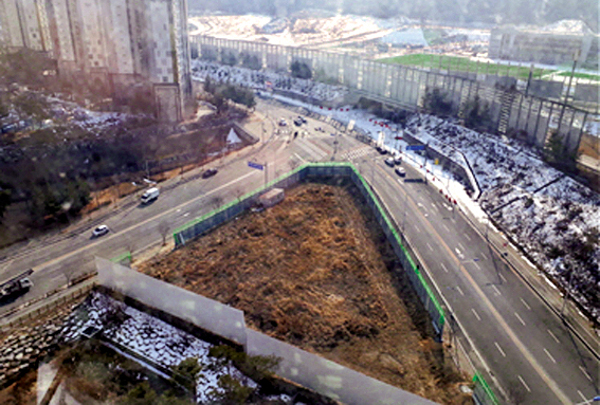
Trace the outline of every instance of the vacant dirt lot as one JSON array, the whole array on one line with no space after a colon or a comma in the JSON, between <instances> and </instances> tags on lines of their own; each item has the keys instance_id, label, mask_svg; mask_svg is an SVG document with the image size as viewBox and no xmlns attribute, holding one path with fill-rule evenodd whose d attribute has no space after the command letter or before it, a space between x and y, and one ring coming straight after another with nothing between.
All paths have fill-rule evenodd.
<instances>
[{"instance_id":1,"label":"vacant dirt lot","mask_svg":"<svg viewBox=\"0 0 600 405\"><path fill-rule=\"evenodd\" d=\"M249 213L223 226L184 248L141 265L139 270L161 279L243 310L249 326L384 381L441 403L462 404L471 401L458 393L457 383L463 380L449 365L441 347L430 338L429 324L405 280L392 274L402 274L391 250L369 212L362 205L354 187L316 184L305 184L287 192L286 199L278 205L260 213Z\"/></svg>"}]
</instances>

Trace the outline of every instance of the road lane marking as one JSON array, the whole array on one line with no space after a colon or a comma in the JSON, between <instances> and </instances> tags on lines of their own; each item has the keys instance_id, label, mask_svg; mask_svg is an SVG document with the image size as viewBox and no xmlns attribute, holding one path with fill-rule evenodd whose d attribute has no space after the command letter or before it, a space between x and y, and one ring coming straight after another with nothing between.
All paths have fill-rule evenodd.
<instances>
[{"instance_id":1,"label":"road lane marking","mask_svg":"<svg viewBox=\"0 0 600 405\"><path fill-rule=\"evenodd\" d=\"M585 397L581 391L579 390L577 390L578 393L583 400L585 404L585 402L589 402L589 399Z\"/></svg>"},{"instance_id":2,"label":"road lane marking","mask_svg":"<svg viewBox=\"0 0 600 405\"><path fill-rule=\"evenodd\" d=\"M552 361L552 362L556 364L557 363L553 356L552 356L546 348L543 348L543 349L546 354Z\"/></svg>"},{"instance_id":3,"label":"road lane marking","mask_svg":"<svg viewBox=\"0 0 600 405\"><path fill-rule=\"evenodd\" d=\"M480 320L481 322L481 319L477 312L472 308L471 310L479 322Z\"/></svg>"},{"instance_id":4,"label":"road lane marking","mask_svg":"<svg viewBox=\"0 0 600 405\"><path fill-rule=\"evenodd\" d=\"M442 224L444 228L447 232L450 232L450 230L446 224L445 223Z\"/></svg>"},{"instance_id":5,"label":"road lane marking","mask_svg":"<svg viewBox=\"0 0 600 405\"><path fill-rule=\"evenodd\" d=\"M492 285L492 289L494 289L494 291L495 291L497 295L502 295L502 294L495 285Z\"/></svg>"},{"instance_id":6,"label":"road lane marking","mask_svg":"<svg viewBox=\"0 0 600 405\"><path fill-rule=\"evenodd\" d=\"M466 250L459 241L458 244L457 242L459 248L463 251L467 251Z\"/></svg>"},{"instance_id":7,"label":"road lane marking","mask_svg":"<svg viewBox=\"0 0 600 405\"><path fill-rule=\"evenodd\" d=\"M473 263L480 271L481 269L480 265L476 262L474 261Z\"/></svg>"},{"instance_id":8,"label":"road lane marking","mask_svg":"<svg viewBox=\"0 0 600 405\"><path fill-rule=\"evenodd\" d=\"M181 204L178 206L171 208L145 220L118 232L110 234L94 243L83 246L75 250L53 259L47 261L35 267L39 270L41 270L51 266L61 261L76 255L95 246L106 243L108 241L121 236L141 226L157 220L175 212L179 209L190 204L195 203L219 191L245 179L246 178L255 175L261 174L259 171L253 170L237 178L208 192L201 195Z\"/></svg>"},{"instance_id":9,"label":"road lane marking","mask_svg":"<svg viewBox=\"0 0 600 405\"><path fill-rule=\"evenodd\" d=\"M504 357L506 357L506 354L505 353L497 342L494 342L495 345L498 350L502 355Z\"/></svg>"},{"instance_id":10,"label":"road lane marking","mask_svg":"<svg viewBox=\"0 0 600 405\"><path fill-rule=\"evenodd\" d=\"M531 392L530 388L529 387L525 382L521 376L519 375L518 374L518 378L523 385L529 393L530 392Z\"/></svg>"},{"instance_id":11,"label":"road lane marking","mask_svg":"<svg viewBox=\"0 0 600 405\"><path fill-rule=\"evenodd\" d=\"M293 153L295 157L302 161L302 163L306 163L308 161L306 160L299 155L299 154L295 152Z\"/></svg>"},{"instance_id":12,"label":"road lane marking","mask_svg":"<svg viewBox=\"0 0 600 405\"><path fill-rule=\"evenodd\" d=\"M514 312L515 315L522 324L523 326L527 326L526 325L524 321L519 315L517 312Z\"/></svg>"},{"instance_id":13,"label":"road lane marking","mask_svg":"<svg viewBox=\"0 0 600 405\"><path fill-rule=\"evenodd\" d=\"M440 264L443 269L446 273L448 273L448 269L446 267L443 262L440 262Z\"/></svg>"},{"instance_id":14,"label":"road lane marking","mask_svg":"<svg viewBox=\"0 0 600 405\"><path fill-rule=\"evenodd\" d=\"M586 377L589 381L592 381L592 378L591 377L582 366L579 366L579 368L581 371Z\"/></svg>"},{"instance_id":15,"label":"road lane marking","mask_svg":"<svg viewBox=\"0 0 600 405\"><path fill-rule=\"evenodd\" d=\"M505 277L500 273L499 272L499 276L504 283L507 283L507 281Z\"/></svg>"},{"instance_id":16,"label":"road lane marking","mask_svg":"<svg viewBox=\"0 0 600 405\"><path fill-rule=\"evenodd\" d=\"M420 233L420 231L419 227L415 224L413 226L416 231Z\"/></svg>"},{"instance_id":17,"label":"road lane marking","mask_svg":"<svg viewBox=\"0 0 600 405\"><path fill-rule=\"evenodd\" d=\"M560 403L567 405L571 405L572 401L566 396L562 390L548 374L514 331L507 323L496 307L492 303L486 292L484 292L455 254L444 238L436 231L436 227L426 219L422 224L427 227L433 236L438 239L438 244L440 248L446 250L449 257L453 258L457 265L457 269L465 278L472 289L478 297L477 299L489 310L499 328L507 334L509 338L520 352L522 357L530 364L540 378L546 383L549 390L553 392ZM417 210L416 204L411 197L410 202L413 209ZM455 224L457 220L450 218ZM388 175L389 179L393 177Z\"/></svg>"},{"instance_id":18,"label":"road lane marking","mask_svg":"<svg viewBox=\"0 0 600 405\"><path fill-rule=\"evenodd\" d=\"M429 249L429 250L433 252L434 250L432 246L427 242L428 243L426 243Z\"/></svg>"},{"instance_id":19,"label":"road lane marking","mask_svg":"<svg viewBox=\"0 0 600 405\"><path fill-rule=\"evenodd\" d=\"M560 344L560 342L558 338L553 334L551 330L548 329L547 331L554 340L559 344Z\"/></svg>"},{"instance_id":20,"label":"road lane marking","mask_svg":"<svg viewBox=\"0 0 600 405\"><path fill-rule=\"evenodd\" d=\"M481 255L484 261L485 259L487 261L488 260L485 254L482 252Z\"/></svg>"},{"instance_id":21,"label":"road lane marking","mask_svg":"<svg viewBox=\"0 0 600 405\"><path fill-rule=\"evenodd\" d=\"M468 239L466 240L472 241L472 239L468 236L469 235L465 233L464 236Z\"/></svg>"},{"instance_id":22,"label":"road lane marking","mask_svg":"<svg viewBox=\"0 0 600 405\"><path fill-rule=\"evenodd\" d=\"M521 301L525 307L529 310L531 310L531 308L526 301L522 298L520 298Z\"/></svg>"},{"instance_id":23,"label":"road lane marking","mask_svg":"<svg viewBox=\"0 0 600 405\"><path fill-rule=\"evenodd\" d=\"M437 211L439 211L439 209L437 207L434 203L431 203L432 207Z\"/></svg>"},{"instance_id":24,"label":"road lane marking","mask_svg":"<svg viewBox=\"0 0 600 405\"><path fill-rule=\"evenodd\" d=\"M461 290L459 286L456 286L456 288L461 295L464 296L464 294L462 290Z\"/></svg>"}]
</instances>

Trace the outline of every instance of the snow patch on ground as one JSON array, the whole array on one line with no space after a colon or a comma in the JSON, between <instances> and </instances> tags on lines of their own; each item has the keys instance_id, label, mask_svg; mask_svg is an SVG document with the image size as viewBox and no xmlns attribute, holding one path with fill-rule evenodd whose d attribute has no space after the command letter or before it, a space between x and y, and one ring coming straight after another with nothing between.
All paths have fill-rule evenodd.
<instances>
[{"instance_id":1,"label":"snow patch on ground","mask_svg":"<svg viewBox=\"0 0 600 405\"><path fill-rule=\"evenodd\" d=\"M202 375L197 382L197 397L201 403L208 400L207 394L212 391L219 392L218 381L220 377L226 374L231 374L241 382L251 387L257 387L256 383L245 376L231 365L225 369L219 366L208 354L212 345L172 326L156 318L128 306L123 303L98 292L92 292L89 298L78 311L79 316L73 316L63 330L66 342L73 341L81 337L81 333L88 327L103 329L102 333L112 341L132 351L158 365L167 368L177 365L183 360L193 357L203 366ZM109 322L118 317L122 322ZM81 316L82 310L85 316Z\"/></svg>"}]
</instances>

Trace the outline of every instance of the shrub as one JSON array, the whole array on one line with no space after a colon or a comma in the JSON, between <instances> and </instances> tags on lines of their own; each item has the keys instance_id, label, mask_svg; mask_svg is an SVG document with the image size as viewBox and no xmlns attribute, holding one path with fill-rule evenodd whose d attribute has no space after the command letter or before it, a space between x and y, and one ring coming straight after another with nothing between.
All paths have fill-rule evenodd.
<instances>
[{"instance_id":1,"label":"shrub","mask_svg":"<svg viewBox=\"0 0 600 405\"><path fill-rule=\"evenodd\" d=\"M303 79L311 79L312 77L312 72L310 67L306 63L298 61L294 61L291 65L291 71L292 77Z\"/></svg>"}]
</instances>

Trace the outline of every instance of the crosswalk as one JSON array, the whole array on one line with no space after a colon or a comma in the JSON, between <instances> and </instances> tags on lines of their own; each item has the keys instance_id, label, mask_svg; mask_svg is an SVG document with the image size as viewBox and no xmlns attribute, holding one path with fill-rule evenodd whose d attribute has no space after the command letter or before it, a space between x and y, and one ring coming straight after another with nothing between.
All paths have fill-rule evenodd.
<instances>
[{"instance_id":1,"label":"crosswalk","mask_svg":"<svg viewBox=\"0 0 600 405\"><path fill-rule=\"evenodd\" d=\"M364 145L365 146L360 146L355 148L348 151L343 152L340 156L341 160L356 160L361 158L375 151L372 147Z\"/></svg>"}]
</instances>

